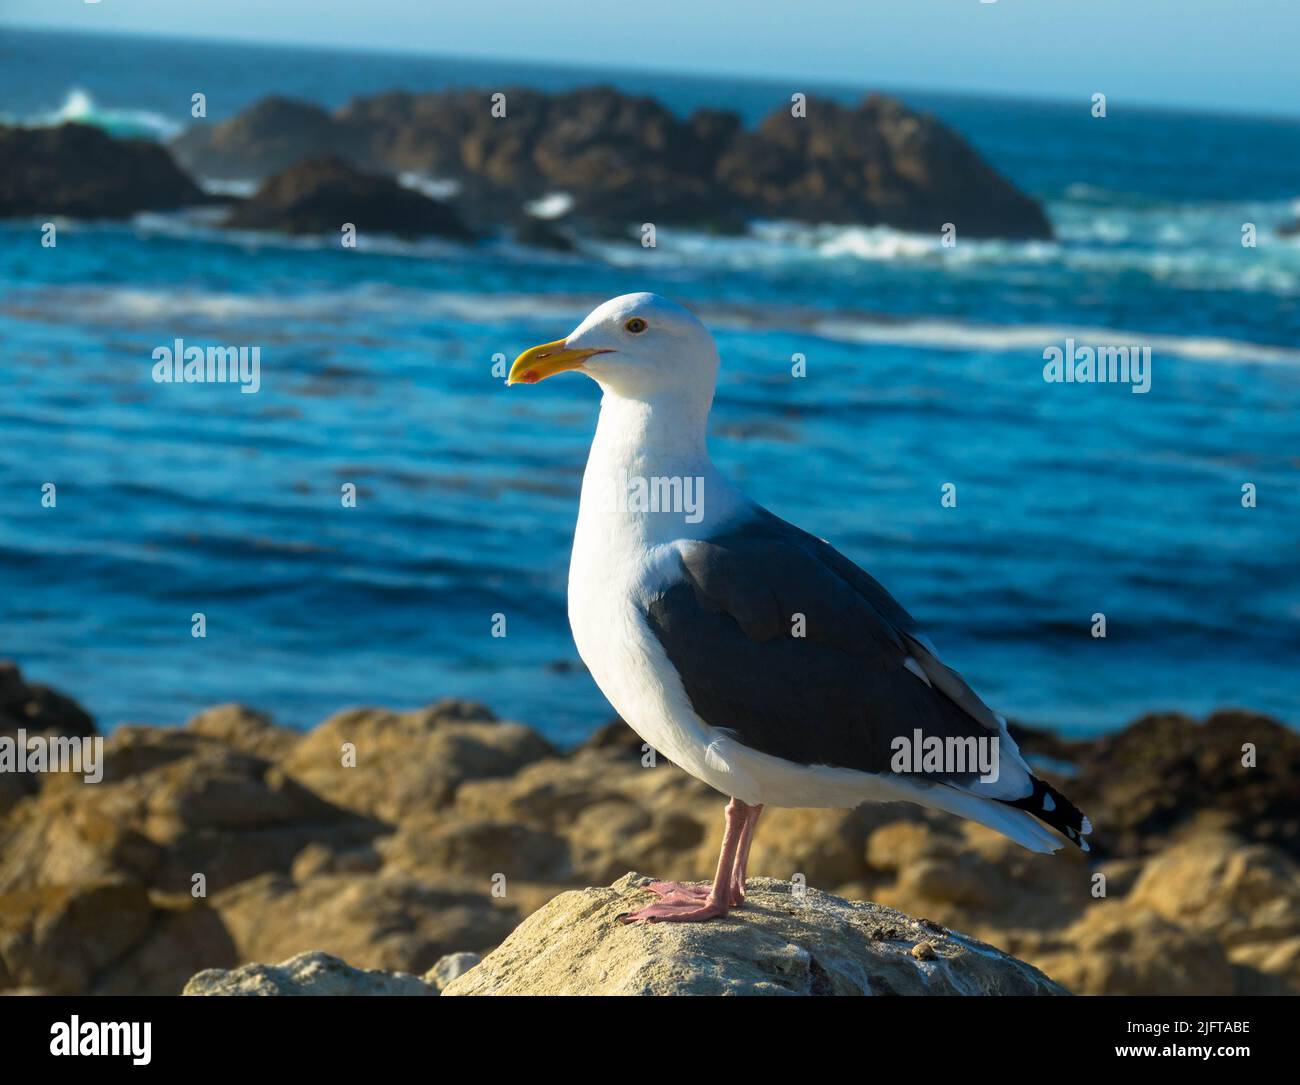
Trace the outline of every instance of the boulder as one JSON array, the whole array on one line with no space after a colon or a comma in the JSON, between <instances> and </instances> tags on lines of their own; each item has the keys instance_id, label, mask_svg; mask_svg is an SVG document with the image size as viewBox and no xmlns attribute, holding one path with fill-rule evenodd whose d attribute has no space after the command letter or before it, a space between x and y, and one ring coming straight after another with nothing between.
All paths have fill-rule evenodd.
<instances>
[{"instance_id":1,"label":"boulder","mask_svg":"<svg viewBox=\"0 0 1300 1085\"><path fill-rule=\"evenodd\" d=\"M216 740L183 729L122 726L104 743L104 781L85 785L79 778L49 777L40 793L21 800L0 824L0 892L25 887L69 885L95 877L125 878L166 892L189 893L201 874L210 893L266 871L287 871L295 856L312 841L329 841L336 847L359 846L387 827L323 800L273 763L233 749Z\"/></svg>"},{"instance_id":2,"label":"boulder","mask_svg":"<svg viewBox=\"0 0 1300 1085\"><path fill-rule=\"evenodd\" d=\"M360 234L373 233L406 237L431 236L468 241L473 235L456 212L446 205L407 188L383 174L364 173L335 155L302 159L264 181L255 194L235 208L222 224L229 228L275 230L296 234L327 234L339 237L344 223L352 223Z\"/></svg>"},{"instance_id":3,"label":"boulder","mask_svg":"<svg viewBox=\"0 0 1300 1085\"><path fill-rule=\"evenodd\" d=\"M960 237L1051 238L1052 228L1038 203L1015 188L983 160L955 131L929 115L915 112L893 98L871 94L854 109L821 99L808 99L806 116L796 118L785 105L772 112L755 130L736 137L717 163L718 180L754 213L765 218L885 226L935 235L950 221Z\"/></svg>"},{"instance_id":4,"label":"boulder","mask_svg":"<svg viewBox=\"0 0 1300 1085\"><path fill-rule=\"evenodd\" d=\"M201 122L182 133L169 145L177 160L191 173L209 179L231 181L257 181L283 170L301 159L325 155L338 155L362 166L368 165L365 132L333 117L329 112L312 104L277 96L261 99L233 117L215 124Z\"/></svg>"},{"instance_id":5,"label":"boulder","mask_svg":"<svg viewBox=\"0 0 1300 1085\"><path fill-rule=\"evenodd\" d=\"M716 792L661 759L653 768L642 766L640 747L583 748L568 757L549 757L528 765L511 777L467 782L456 792L454 814L467 820L500 820L522 824L567 841L574 882L611 881L636 861L653 861L680 877L708 877L716 863L723 800Z\"/></svg>"},{"instance_id":6,"label":"boulder","mask_svg":"<svg viewBox=\"0 0 1300 1085\"><path fill-rule=\"evenodd\" d=\"M193 717L185 725L186 729L202 736L220 741L241 752L273 761L286 755L301 739L301 733L277 725L265 714L243 705L234 703L218 705L204 710Z\"/></svg>"},{"instance_id":7,"label":"boulder","mask_svg":"<svg viewBox=\"0 0 1300 1085\"><path fill-rule=\"evenodd\" d=\"M567 841L553 834L511 822L426 815L406 820L395 833L379 842L378 849L387 869L423 875L433 880L454 876L475 879L485 887L494 876L501 875L508 879L559 883L572 879L572 868Z\"/></svg>"},{"instance_id":8,"label":"boulder","mask_svg":"<svg viewBox=\"0 0 1300 1085\"><path fill-rule=\"evenodd\" d=\"M429 996L438 994L438 988L422 979L403 972L392 973L354 968L339 958L320 951L309 951L297 955L277 965L249 964L231 970L209 969L195 974L184 987L183 994L189 996Z\"/></svg>"},{"instance_id":9,"label":"boulder","mask_svg":"<svg viewBox=\"0 0 1300 1085\"><path fill-rule=\"evenodd\" d=\"M74 886L30 888L0 894L0 988L31 987L58 994L84 993L89 990L98 972L126 953L144 938L154 917L148 894L141 885L97 878Z\"/></svg>"},{"instance_id":10,"label":"boulder","mask_svg":"<svg viewBox=\"0 0 1300 1085\"><path fill-rule=\"evenodd\" d=\"M1272 844L1300 858L1300 733L1267 716L1241 711L1220 711L1201 722L1179 714L1150 714L1079 749L1077 775L1066 784L1070 797L1090 815L1095 826L1094 847L1099 855L1145 855L1160 848L1180 832L1195 827L1212 827L1234 833L1245 841Z\"/></svg>"},{"instance_id":11,"label":"boulder","mask_svg":"<svg viewBox=\"0 0 1300 1085\"><path fill-rule=\"evenodd\" d=\"M70 736L90 737L98 733L92 717L74 700L41 683L30 683L25 680L16 664L8 660L0 660L0 735L13 735L19 727L30 733L37 732Z\"/></svg>"},{"instance_id":12,"label":"boulder","mask_svg":"<svg viewBox=\"0 0 1300 1085\"><path fill-rule=\"evenodd\" d=\"M1126 900L1127 906L1147 909L1201 937L1211 937L1222 947L1232 965L1268 976L1289 989L1287 993L1300 993L1300 957L1294 948L1300 944L1300 866L1283 850L1260 844L1249 845L1230 833L1210 832L1190 835L1148 860ZM1252 985L1248 972L1238 979Z\"/></svg>"},{"instance_id":13,"label":"boulder","mask_svg":"<svg viewBox=\"0 0 1300 1085\"><path fill-rule=\"evenodd\" d=\"M281 763L286 772L329 801L363 815L391 821L445 807L466 781L508 776L531 763L554 753L553 747L531 729L518 724L498 721L482 708L476 717L467 716L464 702L451 702L405 713L373 708L352 709L333 715L310 732Z\"/></svg>"},{"instance_id":14,"label":"boulder","mask_svg":"<svg viewBox=\"0 0 1300 1085\"><path fill-rule=\"evenodd\" d=\"M46 737L91 738L98 733L91 716L74 700L40 683L30 683L25 680L16 664L7 660L0 660L0 738L8 737L17 742L20 730L29 736L38 734ZM0 815L12 808L19 800L36 793L47 777L39 772L0 772Z\"/></svg>"},{"instance_id":15,"label":"boulder","mask_svg":"<svg viewBox=\"0 0 1300 1085\"><path fill-rule=\"evenodd\" d=\"M513 240L520 245L563 253L571 253L575 251L575 246L571 237L545 220L529 215L521 215L516 219L513 231Z\"/></svg>"},{"instance_id":16,"label":"boulder","mask_svg":"<svg viewBox=\"0 0 1300 1085\"><path fill-rule=\"evenodd\" d=\"M1055 929L1070 923L1092 901L1089 866L1083 853L1066 847L1051 856L1030 852L990 829L926 811L918 813L915 820L895 822L874 830L867 842L867 858L875 871L892 875L892 882L873 884L873 898L906 911L918 912L1006 945L1008 932L1030 929Z\"/></svg>"},{"instance_id":17,"label":"boulder","mask_svg":"<svg viewBox=\"0 0 1300 1085\"><path fill-rule=\"evenodd\" d=\"M97 974L90 989L91 994L134 995L143 993L175 995L180 993L188 979L198 970L211 967L232 967L239 963L235 945L216 911L204 900L194 899L187 895L149 892L152 914L148 930L130 949Z\"/></svg>"},{"instance_id":18,"label":"boulder","mask_svg":"<svg viewBox=\"0 0 1300 1085\"><path fill-rule=\"evenodd\" d=\"M240 961L279 960L313 949L324 949L366 968L428 970L445 954L464 950L485 951L499 943L521 918L510 896L502 900L491 897L491 882L430 882L400 874L368 873L362 875L329 873L297 882L283 875L270 874L250 879L213 897L211 904L230 934Z\"/></svg>"},{"instance_id":19,"label":"boulder","mask_svg":"<svg viewBox=\"0 0 1300 1085\"><path fill-rule=\"evenodd\" d=\"M433 967L424 974L424 980L437 988L440 992L454 980L481 962L481 955L469 952L460 952L446 955L438 960Z\"/></svg>"},{"instance_id":20,"label":"boulder","mask_svg":"<svg viewBox=\"0 0 1300 1085\"><path fill-rule=\"evenodd\" d=\"M633 872L606 888L590 888L561 894L524 921L504 943L445 989L445 995L520 994L702 994L812 995L817 994L1067 994L1066 990L1036 969L978 941L875 904L852 902L809 888L799 898L791 883L765 878L751 879L746 907L704 924L622 924L617 917L655 899L643 887L649 880Z\"/></svg>"},{"instance_id":21,"label":"boulder","mask_svg":"<svg viewBox=\"0 0 1300 1085\"><path fill-rule=\"evenodd\" d=\"M6 164L0 175L0 218L62 215L83 218L122 219L144 210L166 211L210 202L162 146L143 139L116 139L95 127L74 123L52 128L0 127L0 160Z\"/></svg>"},{"instance_id":22,"label":"boulder","mask_svg":"<svg viewBox=\"0 0 1300 1085\"><path fill-rule=\"evenodd\" d=\"M1033 940L1038 944L1019 944L1016 950L1078 994L1153 996L1184 995L1231 995L1236 990L1232 968L1221 946L1211 936L1193 933L1150 910L1120 902L1095 902L1080 919L1057 936Z\"/></svg>"}]
</instances>

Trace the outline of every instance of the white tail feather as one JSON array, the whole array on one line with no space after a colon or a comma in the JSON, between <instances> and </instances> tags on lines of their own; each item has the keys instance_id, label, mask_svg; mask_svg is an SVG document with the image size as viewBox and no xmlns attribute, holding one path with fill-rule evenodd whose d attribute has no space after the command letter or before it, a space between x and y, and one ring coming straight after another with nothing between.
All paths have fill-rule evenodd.
<instances>
[{"instance_id":1,"label":"white tail feather","mask_svg":"<svg viewBox=\"0 0 1300 1085\"><path fill-rule=\"evenodd\" d=\"M986 799L942 785L936 785L919 791L912 801L975 821L1002 834L1032 851L1046 854L1056 852L1064 842L1026 811L992 800Z\"/></svg>"}]
</instances>

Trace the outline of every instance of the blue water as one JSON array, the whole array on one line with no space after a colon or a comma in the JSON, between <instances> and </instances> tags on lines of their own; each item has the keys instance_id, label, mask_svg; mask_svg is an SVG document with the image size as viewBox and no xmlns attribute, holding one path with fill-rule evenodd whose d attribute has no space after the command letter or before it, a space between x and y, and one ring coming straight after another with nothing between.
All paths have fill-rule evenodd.
<instances>
[{"instance_id":1,"label":"blue water","mask_svg":"<svg viewBox=\"0 0 1300 1085\"><path fill-rule=\"evenodd\" d=\"M302 727L349 703L418 704L446 694L478 698L567 742L609 716L569 641L563 596L578 484L597 409L597 389L577 376L510 390L491 377L492 358L565 333L605 296L649 288L691 303L714 328L725 360L711 441L715 458L768 507L829 539L888 585L985 697L1010 716L1082 735L1120 726L1139 711L1245 705L1300 722L1300 424L1300 243L1274 238L1273 227L1300 214L1300 122L1117 109L1098 121L1085 106L903 94L952 123L1014 182L1045 201L1058 242L957 244L892 231L760 224L749 237L719 241L661 228L657 250L609 242L563 257L490 243L474 247L367 240L354 252L317 242L222 234L187 216L143 216L128 225L61 223L57 249L42 249L35 223L0 225L0 653L81 699L102 721L173 722L210 703L238 698ZM213 121L272 91L336 105L358 93L455 85L565 87L603 79L686 111L701 104L737 109L751 120L788 99L790 87L461 61L12 32L0 32L0 114L34 121L78 117L114 130L164 137L188 121L190 94L205 89ZM152 349L180 337L191 343L261 346L262 389L152 383ZM1152 389L1044 383L1042 350L1071 336L1090 344L1152 347ZM1258 224L1259 247L1241 247L1241 224ZM358 484L358 508L341 507L340 485ZM808 377L789 378L792 353L807 355ZM191 613L207 615L207 639L190 637ZM58 484L57 509L40 506L45 481ZM940 507L943 483L957 484L957 508ZM858 89L798 87L852 101ZM1093 613L1106 613L1108 637L1090 636ZM1258 508L1241 507L1244 482L1258 487ZM496 612L507 615L507 637L490 635Z\"/></svg>"}]
</instances>

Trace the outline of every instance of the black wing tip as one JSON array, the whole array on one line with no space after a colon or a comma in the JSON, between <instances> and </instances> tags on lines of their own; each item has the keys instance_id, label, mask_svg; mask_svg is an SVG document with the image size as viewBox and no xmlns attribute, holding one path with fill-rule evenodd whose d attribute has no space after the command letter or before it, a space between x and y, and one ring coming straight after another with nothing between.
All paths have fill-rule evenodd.
<instances>
[{"instance_id":1,"label":"black wing tip","mask_svg":"<svg viewBox=\"0 0 1300 1085\"><path fill-rule=\"evenodd\" d=\"M1091 820L1057 789L1039 778L1030 776L1033 786L1032 794L1016 800L1003 800L1006 804L1023 809L1062 834L1073 844L1085 853L1091 850L1087 837L1092 831Z\"/></svg>"}]
</instances>

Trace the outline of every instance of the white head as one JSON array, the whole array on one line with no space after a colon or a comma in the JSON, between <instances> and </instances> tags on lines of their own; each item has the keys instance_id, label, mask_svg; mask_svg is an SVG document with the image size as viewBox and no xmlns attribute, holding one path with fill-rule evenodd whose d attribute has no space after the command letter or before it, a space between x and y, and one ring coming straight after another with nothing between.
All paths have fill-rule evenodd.
<instances>
[{"instance_id":1,"label":"white head","mask_svg":"<svg viewBox=\"0 0 1300 1085\"><path fill-rule=\"evenodd\" d=\"M697 403L711 404L719 366L719 356L712 337L703 324L684 307L657 294L642 292L615 297L596 308L565 339L536 346L518 356L511 369L507 383L535 383L564 370L579 370L598 382L606 392L625 399L652 401L678 397Z\"/></svg>"}]
</instances>

